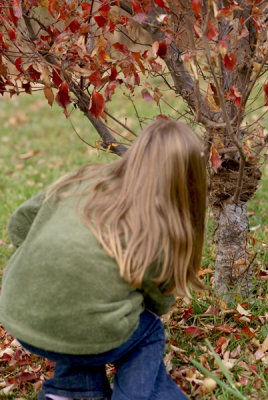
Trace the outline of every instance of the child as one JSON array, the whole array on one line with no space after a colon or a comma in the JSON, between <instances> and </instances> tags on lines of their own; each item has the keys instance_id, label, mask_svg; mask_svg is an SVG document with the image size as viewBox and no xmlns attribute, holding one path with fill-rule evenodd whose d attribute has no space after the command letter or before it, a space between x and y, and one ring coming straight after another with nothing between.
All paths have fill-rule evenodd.
<instances>
[{"instance_id":1,"label":"child","mask_svg":"<svg viewBox=\"0 0 268 400\"><path fill-rule=\"evenodd\" d=\"M8 231L11 240L17 248L5 271L1 297L1 320L6 329L21 342L24 347L34 353L56 361L54 377L44 383L38 398L58 400L110 398L114 400L182 400L187 398L166 373L162 358L165 341L163 326L158 316L167 313L174 301L174 295L189 295L188 285L198 288L203 288L196 275L200 265L203 241L206 200L206 174L201 142L191 129L182 123L161 119L148 125L121 159L106 165L87 165L61 179L46 191L21 205L12 216L8 226ZM117 370L112 391L105 373L106 363L113 363Z\"/></svg>"}]
</instances>

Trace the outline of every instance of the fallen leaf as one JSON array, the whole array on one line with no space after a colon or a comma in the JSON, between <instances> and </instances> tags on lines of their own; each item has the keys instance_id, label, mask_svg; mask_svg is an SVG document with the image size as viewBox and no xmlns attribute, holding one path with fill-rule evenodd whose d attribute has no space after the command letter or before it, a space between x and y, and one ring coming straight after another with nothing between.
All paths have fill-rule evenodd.
<instances>
[{"instance_id":1,"label":"fallen leaf","mask_svg":"<svg viewBox=\"0 0 268 400\"><path fill-rule=\"evenodd\" d=\"M250 311L246 310L239 304L238 305L236 309L239 313L239 314L247 316L251 315Z\"/></svg>"},{"instance_id":2,"label":"fallen leaf","mask_svg":"<svg viewBox=\"0 0 268 400\"><path fill-rule=\"evenodd\" d=\"M266 352L268 349L268 333L264 341L261 346L261 350L264 352Z\"/></svg>"},{"instance_id":3,"label":"fallen leaf","mask_svg":"<svg viewBox=\"0 0 268 400\"><path fill-rule=\"evenodd\" d=\"M41 152L41 150L36 149L32 149L34 150L31 150L28 152L24 154L19 155L18 158L24 160L29 159L35 156Z\"/></svg>"}]
</instances>

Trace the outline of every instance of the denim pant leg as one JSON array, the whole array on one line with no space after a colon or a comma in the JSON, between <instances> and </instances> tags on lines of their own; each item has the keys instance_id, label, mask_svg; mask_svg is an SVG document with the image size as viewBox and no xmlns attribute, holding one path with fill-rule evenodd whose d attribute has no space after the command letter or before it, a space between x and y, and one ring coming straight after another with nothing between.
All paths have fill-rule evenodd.
<instances>
[{"instance_id":1,"label":"denim pant leg","mask_svg":"<svg viewBox=\"0 0 268 400\"><path fill-rule=\"evenodd\" d=\"M36 348L25 343L21 342L23 346L31 352L47 358L56 362L55 374L53 378L45 382L42 390L39 394L39 400L45 400L45 394L53 394L75 398L103 398L112 396L112 400L186 400L187 398L167 374L163 361L163 353L165 338L163 325L159 317L146 310L140 316L140 324L129 339L118 348L96 355L72 355L56 353ZM106 363L114 363L117 369L114 381L114 389L112 394L105 372Z\"/></svg>"},{"instance_id":2,"label":"denim pant leg","mask_svg":"<svg viewBox=\"0 0 268 400\"><path fill-rule=\"evenodd\" d=\"M75 398L110 398L112 393L109 381L106 376L105 363L101 365L97 365L93 362L91 366L90 358L94 358L94 356L72 355L57 353L40 349L20 341L23 347L30 351L30 352L49 359L56 362L54 374L53 378L46 380L43 384L42 390L38 394L38 400L46 400L46 394L51 394Z\"/></svg>"},{"instance_id":3,"label":"denim pant leg","mask_svg":"<svg viewBox=\"0 0 268 400\"><path fill-rule=\"evenodd\" d=\"M60 362L56 362L54 377L44 382L42 392L48 394L55 394L68 397L77 398L102 398L111 397L112 392L110 386L110 384L106 376L105 366L93 366L84 365L76 366Z\"/></svg>"},{"instance_id":4,"label":"denim pant leg","mask_svg":"<svg viewBox=\"0 0 268 400\"><path fill-rule=\"evenodd\" d=\"M114 363L117 368L117 372L115 376L112 400L187 400L187 398L172 379L167 374L163 361L163 353L165 341L165 337L163 325L159 318L155 316L143 340L139 342L137 346L123 356Z\"/></svg>"}]
</instances>

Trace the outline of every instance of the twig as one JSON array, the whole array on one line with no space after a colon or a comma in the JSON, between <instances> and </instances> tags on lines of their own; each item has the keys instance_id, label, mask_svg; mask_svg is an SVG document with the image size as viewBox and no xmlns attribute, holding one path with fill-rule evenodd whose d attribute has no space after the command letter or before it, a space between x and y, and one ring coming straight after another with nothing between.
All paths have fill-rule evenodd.
<instances>
[{"instance_id":1,"label":"twig","mask_svg":"<svg viewBox=\"0 0 268 400\"><path fill-rule=\"evenodd\" d=\"M131 129L124 124L111 114L108 111L104 110L104 113L107 115L117 123L123 127L123 128L127 130L132 134L135 136L137 136L137 134Z\"/></svg>"},{"instance_id":2,"label":"twig","mask_svg":"<svg viewBox=\"0 0 268 400\"><path fill-rule=\"evenodd\" d=\"M75 127L71 119L70 114L68 119L72 127L72 128L81 141L83 142L90 147L94 149L96 149L96 148L81 137Z\"/></svg>"},{"instance_id":3,"label":"twig","mask_svg":"<svg viewBox=\"0 0 268 400\"><path fill-rule=\"evenodd\" d=\"M262 70L268 58L268 54L267 52L263 59L258 71L257 72L251 82L245 96L245 99L243 99L243 104L245 105L250 94L256 82L259 77Z\"/></svg>"}]
</instances>

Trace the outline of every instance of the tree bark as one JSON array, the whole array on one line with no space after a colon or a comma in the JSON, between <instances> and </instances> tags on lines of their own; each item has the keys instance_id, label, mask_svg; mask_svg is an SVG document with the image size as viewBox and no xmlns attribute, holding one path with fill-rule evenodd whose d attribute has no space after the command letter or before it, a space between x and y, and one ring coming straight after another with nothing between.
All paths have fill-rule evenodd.
<instances>
[{"instance_id":1,"label":"tree bark","mask_svg":"<svg viewBox=\"0 0 268 400\"><path fill-rule=\"evenodd\" d=\"M252 271L247 250L247 237L249 229L249 225L246 210L246 203L242 202L236 204L227 202L218 207L213 209L215 226L214 239L216 247L216 258L215 285L216 292L218 296L223 296L224 299L228 301L240 295L244 296L250 293L253 288L252 279Z\"/></svg>"}]
</instances>

